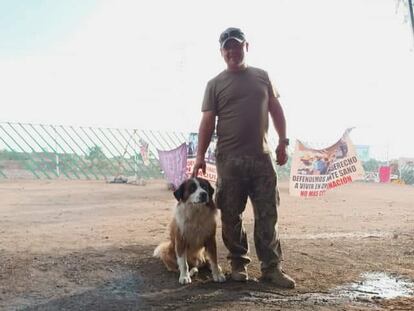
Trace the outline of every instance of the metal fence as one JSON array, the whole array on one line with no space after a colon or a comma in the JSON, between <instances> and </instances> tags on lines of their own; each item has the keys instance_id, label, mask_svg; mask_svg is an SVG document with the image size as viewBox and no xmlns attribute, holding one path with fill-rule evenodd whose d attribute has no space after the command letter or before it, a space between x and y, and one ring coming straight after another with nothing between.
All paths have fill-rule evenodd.
<instances>
[{"instance_id":1,"label":"metal fence","mask_svg":"<svg viewBox=\"0 0 414 311\"><path fill-rule=\"evenodd\" d=\"M28 124L7 122L0 124L0 177L7 178L26 178L49 179L57 178L74 179L107 179L112 176L134 176L138 178L162 178L162 173L159 166L157 149L164 150L172 149L186 141L186 135L182 133L171 133L130 129L79 127L56 125ZM146 148L146 158L143 157L143 148Z\"/></svg>"},{"instance_id":2,"label":"metal fence","mask_svg":"<svg viewBox=\"0 0 414 311\"><path fill-rule=\"evenodd\" d=\"M148 130L108 128L78 127L70 126L4 122L0 122L0 178L23 179L99 179L107 180L116 176L135 177L135 179L147 179L164 178L159 163L157 150L171 150L188 141L189 133L177 132L164 132ZM281 179L289 176L290 166L286 166L277 170ZM270 144L274 146L275 139L271 137Z\"/></svg>"},{"instance_id":3,"label":"metal fence","mask_svg":"<svg viewBox=\"0 0 414 311\"><path fill-rule=\"evenodd\" d=\"M163 178L163 173L159 165L158 150L171 150L188 141L190 133L178 132L172 132L131 129L81 127L22 123L0 122L0 179L28 179L32 178L41 179L86 179L107 180L119 176L132 177L136 180L143 179L154 179ZM403 164L398 167L398 179L408 184L414 184L414 165ZM376 179L379 166L387 165L387 161L370 160L363 163L368 176L373 176L372 181ZM291 155L286 166L276 168L281 180L289 178ZM272 150L275 150L277 138L275 133L270 132L269 140ZM316 149L327 144L308 144ZM294 146L291 146L289 151L293 151Z\"/></svg>"}]
</instances>

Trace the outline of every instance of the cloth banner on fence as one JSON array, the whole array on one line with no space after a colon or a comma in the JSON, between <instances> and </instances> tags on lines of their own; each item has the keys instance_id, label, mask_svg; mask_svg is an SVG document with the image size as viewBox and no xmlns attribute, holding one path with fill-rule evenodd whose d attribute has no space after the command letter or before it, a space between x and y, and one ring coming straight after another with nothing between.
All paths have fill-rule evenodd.
<instances>
[{"instance_id":1,"label":"cloth banner on fence","mask_svg":"<svg viewBox=\"0 0 414 311\"><path fill-rule=\"evenodd\" d=\"M351 129L347 129L341 139L333 145L324 149L314 149L306 147L303 143L297 140L293 157L290 176L289 193L294 196L307 197L318 197L324 195L326 191L351 182L355 180L359 180L364 178L364 170L361 162L357 155L355 148L349 136Z\"/></svg>"},{"instance_id":2,"label":"cloth banner on fence","mask_svg":"<svg viewBox=\"0 0 414 311\"><path fill-rule=\"evenodd\" d=\"M163 151L157 149L159 157L160 165L163 171L168 182L174 185L175 188L177 189L182 182L186 179L187 159L187 147L185 143L184 143L175 149L167 151Z\"/></svg>"},{"instance_id":3,"label":"cloth banner on fence","mask_svg":"<svg viewBox=\"0 0 414 311\"><path fill-rule=\"evenodd\" d=\"M215 156L215 152L217 140L217 136L213 135L205 156L206 166L206 174L202 175L201 176L199 172L199 176L204 178L212 182L216 182L217 178L216 161ZM192 173L192 170L194 165L197 152L198 142L198 133L189 133L189 141L187 151L187 176L190 177Z\"/></svg>"},{"instance_id":4,"label":"cloth banner on fence","mask_svg":"<svg viewBox=\"0 0 414 311\"><path fill-rule=\"evenodd\" d=\"M378 171L379 181L381 183L386 183L390 182L391 178L391 167L389 166L380 166Z\"/></svg>"}]
</instances>

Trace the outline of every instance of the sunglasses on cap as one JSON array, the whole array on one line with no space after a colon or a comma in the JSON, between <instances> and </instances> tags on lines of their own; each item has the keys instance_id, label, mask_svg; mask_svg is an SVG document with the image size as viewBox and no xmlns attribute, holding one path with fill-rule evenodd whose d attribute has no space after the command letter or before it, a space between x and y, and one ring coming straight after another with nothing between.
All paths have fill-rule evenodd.
<instances>
[{"instance_id":1,"label":"sunglasses on cap","mask_svg":"<svg viewBox=\"0 0 414 311\"><path fill-rule=\"evenodd\" d=\"M231 39L233 39L241 43L242 42L246 41L244 33L238 28L228 28L221 34L219 40L221 47L224 47L225 43Z\"/></svg>"}]
</instances>

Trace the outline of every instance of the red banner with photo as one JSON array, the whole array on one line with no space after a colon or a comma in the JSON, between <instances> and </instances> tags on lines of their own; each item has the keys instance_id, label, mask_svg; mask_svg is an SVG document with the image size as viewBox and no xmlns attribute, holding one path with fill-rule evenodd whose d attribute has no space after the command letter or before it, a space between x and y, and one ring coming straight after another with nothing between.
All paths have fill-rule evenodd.
<instances>
[{"instance_id":1,"label":"red banner with photo","mask_svg":"<svg viewBox=\"0 0 414 311\"><path fill-rule=\"evenodd\" d=\"M215 161L215 152L217 140L217 136L213 135L209 146L207 150L205 158L206 162L206 174L202 175L201 171L198 176L206 179L214 183L217 181L217 173ZM198 142L198 133L190 133L187 148L187 176L189 177L191 176L197 152Z\"/></svg>"}]
</instances>

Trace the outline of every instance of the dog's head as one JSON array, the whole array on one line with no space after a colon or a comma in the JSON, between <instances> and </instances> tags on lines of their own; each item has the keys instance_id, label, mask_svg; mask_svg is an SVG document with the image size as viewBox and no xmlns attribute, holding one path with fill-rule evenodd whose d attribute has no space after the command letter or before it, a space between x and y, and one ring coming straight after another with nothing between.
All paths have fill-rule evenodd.
<instances>
[{"instance_id":1,"label":"dog's head","mask_svg":"<svg viewBox=\"0 0 414 311\"><path fill-rule=\"evenodd\" d=\"M191 178L184 181L180 186L174 193L175 198L180 202L191 203L205 203L207 204L212 202L213 198L214 190L210 183L207 180L197 177Z\"/></svg>"}]
</instances>

